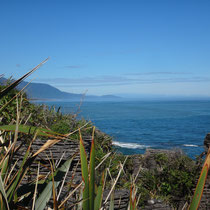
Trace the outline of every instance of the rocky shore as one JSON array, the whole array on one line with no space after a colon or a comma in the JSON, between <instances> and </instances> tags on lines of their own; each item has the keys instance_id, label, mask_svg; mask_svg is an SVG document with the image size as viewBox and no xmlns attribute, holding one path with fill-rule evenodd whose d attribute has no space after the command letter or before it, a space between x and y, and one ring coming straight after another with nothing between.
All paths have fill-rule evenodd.
<instances>
[{"instance_id":1,"label":"rocky shore","mask_svg":"<svg viewBox=\"0 0 210 210\"><path fill-rule=\"evenodd\" d=\"M164 158L167 158L167 161L172 162L177 159L184 155L181 150L163 150L147 149L144 155L133 155L129 156L130 162L132 166L132 176L138 179L142 179L142 173L138 172L161 173L162 169L159 161L165 161ZM52 152L54 159L58 161L62 154L64 154L62 161L64 162L68 158L70 154L76 154L69 171L67 175L66 182L70 182L74 175L74 185L78 184L82 179L81 174L81 170L79 160L80 159L78 151L79 146L77 141L69 141L67 142L60 142L50 148L50 150L38 157L39 161L43 162L47 156L49 157L51 152ZM154 196L144 198L146 199L142 208L144 209L163 210L174 209L174 206L172 207L171 203L155 196L155 191L153 192ZM115 190L114 201L115 209L127 209L129 201L129 189L127 189L122 187ZM210 209L210 175L208 175L207 181L203 192L203 196L201 202L200 209ZM172 199L176 204L176 209L183 209L183 206L190 201L181 196L177 196ZM90 150L90 144L91 140L90 136L84 136L83 139L85 143L86 150L89 154ZM206 152L210 145L210 134L207 134L204 143ZM36 142L32 147L34 152L39 148L41 144L45 144L43 140ZM45 170L48 163L46 160L45 167L40 168L40 174L46 174ZM98 139L105 139L105 134L98 131ZM64 189L61 196L61 199L65 197L68 189ZM32 173L36 169L36 165L31 165L30 169ZM109 189L106 189L104 193L104 200L108 193ZM74 202L73 198L68 202L69 206ZM196 164L193 160L191 163L193 168ZM28 177L25 181L26 182L34 177ZM106 144L106 146L110 147L111 141ZM20 150L19 159L22 154ZM50 202L48 206L51 206Z\"/></svg>"}]
</instances>

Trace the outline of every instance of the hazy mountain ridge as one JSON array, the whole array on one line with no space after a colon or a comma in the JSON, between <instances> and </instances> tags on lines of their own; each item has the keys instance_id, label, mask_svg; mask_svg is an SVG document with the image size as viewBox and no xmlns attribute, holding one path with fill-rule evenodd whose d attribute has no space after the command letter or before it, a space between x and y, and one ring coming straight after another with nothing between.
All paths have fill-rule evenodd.
<instances>
[{"instance_id":1,"label":"hazy mountain ridge","mask_svg":"<svg viewBox=\"0 0 210 210\"><path fill-rule=\"evenodd\" d=\"M42 83L30 83L26 89L26 91L25 91L30 99L45 100L81 100L83 96L83 94L68 93L68 92L61 91L58 89L48 84ZM122 98L117 96L111 95L104 95L100 96L90 95L86 95L85 98L85 100L91 101L118 100ZM23 81L18 87L18 89L22 89L24 87L28 84L27 82ZM2 77L1 79L0 77L0 84L5 84L7 83L7 79Z\"/></svg>"}]
</instances>

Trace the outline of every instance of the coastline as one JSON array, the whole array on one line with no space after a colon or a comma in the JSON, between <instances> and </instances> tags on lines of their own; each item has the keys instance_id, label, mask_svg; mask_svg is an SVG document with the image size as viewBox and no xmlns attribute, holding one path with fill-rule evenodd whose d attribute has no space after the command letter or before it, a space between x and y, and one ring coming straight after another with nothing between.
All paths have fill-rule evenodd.
<instances>
[{"instance_id":1,"label":"coastline","mask_svg":"<svg viewBox=\"0 0 210 210\"><path fill-rule=\"evenodd\" d=\"M199 156L203 151L203 138L209 130L210 108L210 102L198 101L171 102L163 101L156 102L131 101L127 102L84 102L79 105L78 102L54 102L44 103L50 106L55 105L56 110L60 107L63 114L73 113L77 113L77 119L85 118L88 121L90 121L102 131L113 137L114 142L119 146L119 150L126 154L143 154L146 148L163 149L175 149L180 148L188 155L194 159L196 155Z\"/></svg>"}]
</instances>

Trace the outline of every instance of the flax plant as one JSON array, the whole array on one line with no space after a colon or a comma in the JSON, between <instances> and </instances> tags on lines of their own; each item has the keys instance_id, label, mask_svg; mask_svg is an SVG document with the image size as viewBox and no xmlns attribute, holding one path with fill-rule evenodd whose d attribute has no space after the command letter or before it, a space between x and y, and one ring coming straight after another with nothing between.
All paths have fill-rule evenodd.
<instances>
[{"instance_id":1,"label":"flax plant","mask_svg":"<svg viewBox=\"0 0 210 210\"><path fill-rule=\"evenodd\" d=\"M84 184L83 195L82 208L88 210L97 210L100 208L102 200L104 185L104 175L102 175L101 181L99 186L95 188L95 150L94 135L95 127L93 130L91 147L90 156L90 160L89 169L88 166L87 156L86 154L84 145L81 134L80 132L80 157L81 161L82 177ZM97 196L94 195L97 194Z\"/></svg>"},{"instance_id":2,"label":"flax plant","mask_svg":"<svg viewBox=\"0 0 210 210\"><path fill-rule=\"evenodd\" d=\"M189 205L189 210L196 210L200 207L199 206L202 196L205 184L208 174L208 172L210 168L210 148L209 148L206 158L206 159L203 166L198 182L195 190L194 195L191 202L190 207Z\"/></svg>"}]
</instances>

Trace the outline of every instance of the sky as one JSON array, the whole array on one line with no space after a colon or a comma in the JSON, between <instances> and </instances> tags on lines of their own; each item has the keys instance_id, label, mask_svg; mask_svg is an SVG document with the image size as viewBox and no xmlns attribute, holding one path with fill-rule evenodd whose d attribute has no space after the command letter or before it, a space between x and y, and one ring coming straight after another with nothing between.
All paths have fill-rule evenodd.
<instances>
[{"instance_id":1,"label":"sky","mask_svg":"<svg viewBox=\"0 0 210 210\"><path fill-rule=\"evenodd\" d=\"M204 0L127 0L100 0L94 1L66 0L24 0L0 0L0 73L7 77L12 76L16 79L37 65L43 60L50 56L49 60L28 79L28 81L46 83L58 88L63 91L75 93L84 93L98 95L114 94L119 95L138 95L191 96L210 96L210 0Z\"/></svg>"}]
</instances>

